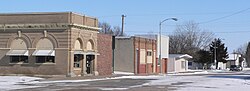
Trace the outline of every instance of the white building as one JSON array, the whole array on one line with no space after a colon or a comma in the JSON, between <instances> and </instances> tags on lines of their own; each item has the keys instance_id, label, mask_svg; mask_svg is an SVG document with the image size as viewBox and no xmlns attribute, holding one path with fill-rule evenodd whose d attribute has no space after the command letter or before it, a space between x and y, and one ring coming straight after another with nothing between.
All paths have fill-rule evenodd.
<instances>
[{"instance_id":1,"label":"white building","mask_svg":"<svg viewBox=\"0 0 250 91\"><path fill-rule=\"evenodd\" d=\"M167 63L167 72L170 73L180 72L184 72L188 70L188 59L193 58L193 57L187 54L169 54L169 61Z\"/></svg>"},{"instance_id":2,"label":"white building","mask_svg":"<svg viewBox=\"0 0 250 91\"><path fill-rule=\"evenodd\" d=\"M242 55L233 53L228 55L230 56L226 59L227 61L226 67L229 68L230 68L231 65L242 65L242 63L240 63L240 60L241 56Z\"/></svg>"}]
</instances>

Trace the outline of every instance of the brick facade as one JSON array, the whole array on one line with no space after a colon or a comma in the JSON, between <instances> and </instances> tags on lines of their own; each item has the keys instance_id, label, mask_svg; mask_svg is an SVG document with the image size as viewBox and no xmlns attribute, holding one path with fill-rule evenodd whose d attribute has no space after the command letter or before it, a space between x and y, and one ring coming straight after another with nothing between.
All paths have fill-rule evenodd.
<instances>
[{"instance_id":1,"label":"brick facade","mask_svg":"<svg viewBox=\"0 0 250 91\"><path fill-rule=\"evenodd\" d=\"M97 48L98 19L81 15L71 12L52 12L50 13L28 13L6 14L0 14L0 70L0 74L28 74L35 75L33 74L44 75L58 75L77 76L82 75L80 76L86 75L86 55L92 55L96 56ZM53 46L53 48L48 50L54 50L54 62L52 63L47 62L41 63L37 62L37 56L33 55L37 49L38 50L38 45L39 41L44 39L49 40ZM15 63L11 62L11 56L6 54L12 50L16 50L19 45L15 44L18 42L12 42L15 40L21 40L27 45L24 50L26 50L29 52L24 56L28 56L27 63L17 62ZM80 68L74 67L74 61L75 51L80 51L84 56L80 63ZM96 57L92 62L91 67L91 72L88 74L98 75L96 61ZM77 40L81 43L79 46L81 50L75 50L75 44ZM91 50L88 49L88 43L91 43ZM40 44L39 46L43 46L46 47L46 45Z\"/></svg>"},{"instance_id":2,"label":"brick facade","mask_svg":"<svg viewBox=\"0 0 250 91\"><path fill-rule=\"evenodd\" d=\"M97 62L98 69L97 69L99 73L99 75L111 75L112 73L112 36L105 34L98 34L97 42L99 46L97 47L98 49L98 53L99 53L101 54L96 57L98 57Z\"/></svg>"},{"instance_id":3,"label":"brick facade","mask_svg":"<svg viewBox=\"0 0 250 91\"><path fill-rule=\"evenodd\" d=\"M168 58L162 58L162 65L161 63L162 67L161 65L162 69L162 72L161 73L167 73L167 64ZM160 73L160 69L160 65L157 65L157 67L156 72L159 73ZM157 57L156 63L158 63L158 59Z\"/></svg>"}]
</instances>

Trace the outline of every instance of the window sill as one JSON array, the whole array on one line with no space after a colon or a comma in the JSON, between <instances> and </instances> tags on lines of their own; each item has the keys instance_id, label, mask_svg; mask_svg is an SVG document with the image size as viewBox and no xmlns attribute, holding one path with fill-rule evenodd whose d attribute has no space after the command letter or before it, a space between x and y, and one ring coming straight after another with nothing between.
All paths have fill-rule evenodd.
<instances>
[{"instance_id":1,"label":"window sill","mask_svg":"<svg viewBox=\"0 0 250 91\"><path fill-rule=\"evenodd\" d=\"M24 63L21 62L17 63L8 63L11 64L30 64L28 63Z\"/></svg>"},{"instance_id":2,"label":"window sill","mask_svg":"<svg viewBox=\"0 0 250 91\"><path fill-rule=\"evenodd\" d=\"M34 63L36 64L40 64L38 65L45 64L49 64L47 65L53 64L57 64L55 63Z\"/></svg>"},{"instance_id":3,"label":"window sill","mask_svg":"<svg viewBox=\"0 0 250 91\"><path fill-rule=\"evenodd\" d=\"M81 70L81 68L74 68L74 70Z\"/></svg>"}]
</instances>

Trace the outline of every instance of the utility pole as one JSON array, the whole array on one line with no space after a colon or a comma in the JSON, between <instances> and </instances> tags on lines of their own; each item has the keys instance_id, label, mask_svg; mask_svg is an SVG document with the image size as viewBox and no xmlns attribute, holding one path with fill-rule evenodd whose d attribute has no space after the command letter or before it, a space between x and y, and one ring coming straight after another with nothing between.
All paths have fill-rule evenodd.
<instances>
[{"instance_id":1,"label":"utility pole","mask_svg":"<svg viewBox=\"0 0 250 91\"><path fill-rule=\"evenodd\" d=\"M121 36L123 36L124 28L124 18L127 16L123 15L122 16L122 27Z\"/></svg>"},{"instance_id":2,"label":"utility pole","mask_svg":"<svg viewBox=\"0 0 250 91\"><path fill-rule=\"evenodd\" d=\"M214 59L215 69L217 69L217 59L216 61L217 57L216 58L217 54L217 52L216 54L217 50L217 40L215 39L214 52Z\"/></svg>"}]
</instances>

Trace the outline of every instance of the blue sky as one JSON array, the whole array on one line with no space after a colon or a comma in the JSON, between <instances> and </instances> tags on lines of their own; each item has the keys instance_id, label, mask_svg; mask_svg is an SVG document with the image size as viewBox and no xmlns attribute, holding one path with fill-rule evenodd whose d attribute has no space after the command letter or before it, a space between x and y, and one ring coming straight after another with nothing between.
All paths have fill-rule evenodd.
<instances>
[{"instance_id":1,"label":"blue sky","mask_svg":"<svg viewBox=\"0 0 250 91\"><path fill-rule=\"evenodd\" d=\"M233 14L242 10L249 9L245 11L228 17L205 23L200 24L200 28L204 29L208 31L214 32L217 37L224 39L223 43L224 42L229 49L229 53L230 52L242 45L250 41L250 17L249 19L250 13L250 0L42 0L38 1L32 0L3 0L0 4L0 13L27 12L50 12L71 11L96 17L98 18L100 22L107 22L114 26L121 26L121 16L122 14L126 15L125 22L125 33L132 35L136 34L157 33L159 29L159 23L160 21L170 17L176 17L179 19L178 22L170 21L164 22L163 29L163 34L167 35L172 33L175 28L175 24L181 24L188 21L194 21L198 23L205 22Z\"/></svg>"}]
</instances>

